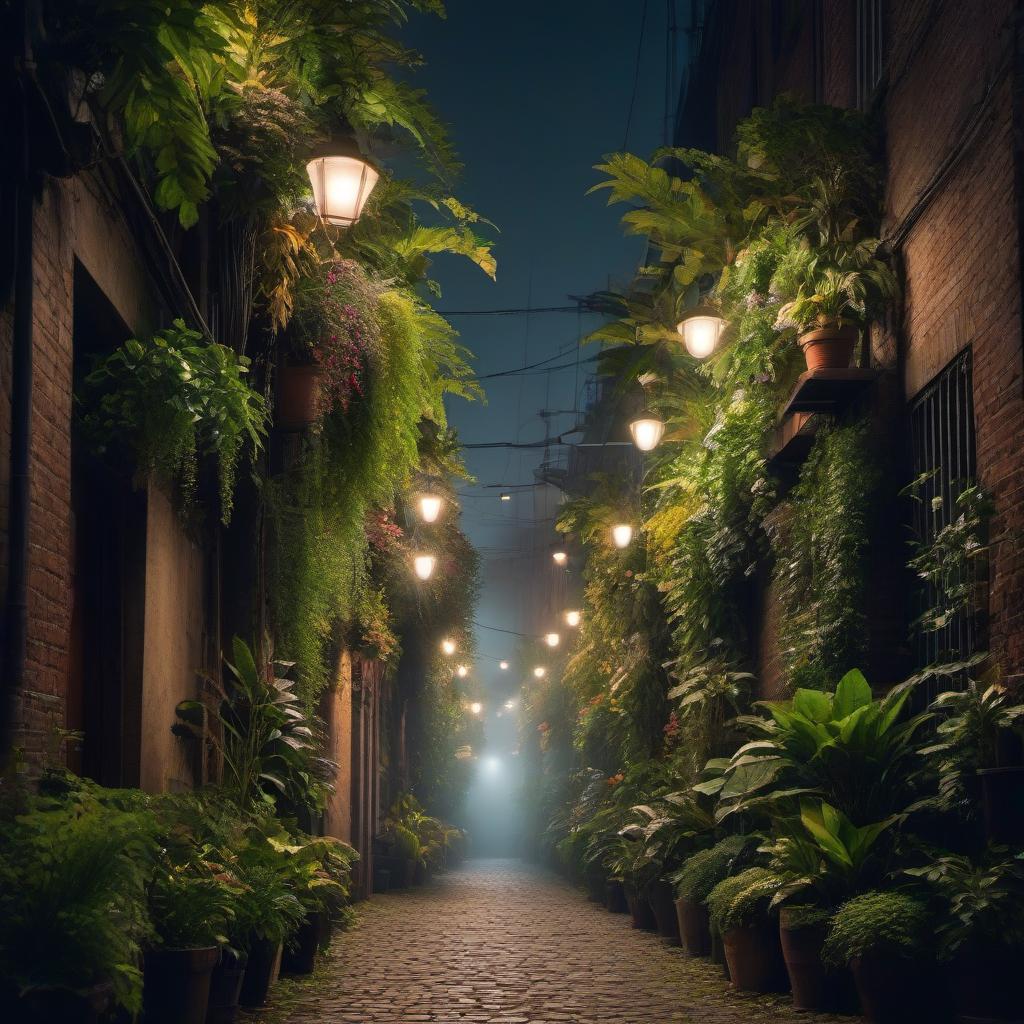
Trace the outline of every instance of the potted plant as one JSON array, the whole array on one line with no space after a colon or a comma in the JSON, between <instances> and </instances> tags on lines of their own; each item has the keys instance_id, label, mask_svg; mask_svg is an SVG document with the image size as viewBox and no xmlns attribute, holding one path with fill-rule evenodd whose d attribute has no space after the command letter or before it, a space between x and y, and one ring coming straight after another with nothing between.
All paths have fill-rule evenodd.
<instances>
[{"instance_id":1,"label":"potted plant","mask_svg":"<svg viewBox=\"0 0 1024 1024\"><path fill-rule=\"evenodd\" d=\"M629 913L629 908L622 878L611 877L606 880L605 897L605 905L607 910L612 913Z\"/></svg>"},{"instance_id":2,"label":"potted plant","mask_svg":"<svg viewBox=\"0 0 1024 1024\"><path fill-rule=\"evenodd\" d=\"M287 352L278 367L277 394L277 423L287 430L297 430L311 425L336 408L347 413L350 404L363 396L369 355L379 348L381 328L377 318L377 304L382 290L355 261L344 259L316 268L315 273L300 280L296 289L293 313L289 324Z\"/></svg>"},{"instance_id":3,"label":"potted plant","mask_svg":"<svg viewBox=\"0 0 1024 1024\"><path fill-rule=\"evenodd\" d=\"M824 961L834 967L849 966L853 974L863 1015L876 1024L903 1024L907 1021L931 1019L928 1012L930 1004L925 968L931 949L932 920L923 901L905 893L885 891L873 891L855 897L841 906L832 918L822 952Z\"/></svg>"},{"instance_id":4,"label":"potted plant","mask_svg":"<svg viewBox=\"0 0 1024 1024\"><path fill-rule=\"evenodd\" d=\"M925 867L908 869L907 874L926 880L932 888L938 912L937 934L939 959L951 967L951 988L958 1013L965 1019L1006 1021L1020 1018L1020 994L1017 974L1024 952L1024 921L1020 912L1024 902L1024 854L1013 855L1004 848L990 849L977 863L967 856L948 854L937 858Z\"/></svg>"},{"instance_id":5,"label":"potted plant","mask_svg":"<svg viewBox=\"0 0 1024 1024\"><path fill-rule=\"evenodd\" d=\"M970 818L978 801L973 779L978 779L986 835L989 841L996 843L1024 844L1024 767L1020 763L1020 735L1024 725L1024 704L1015 702L1008 691L994 684L984 687L972 682L965 690L942 693L931 706L943 718L936 730L937 742L919 751L935 763L939 778L939 797L943 808L956 810Z\"/></svg>"},{"instance_id":6,"label":"potted plant","mask_svg":"<svg viewBox=\"0 0 1024 1024\"><path fill-rule=\"evenodd\" d=\"M149 911L156 939L144 956L144 1013L147 1021L156 1024L205 1024L212 974L219 957L219 946L227 944L226 925L233 913L233 896L228 886L197 859L183 864L160 863L148 888Z\"/></svg>"},{"instance_id":7,"label":"potted plant","mask_svg":"<svg viewBox=\"0 0 1024 1024\"><path fill-rule=\"evenodd\" d=\"M711 952L710 920L706 904L709 894L717 884L736 870L744 853L752 848L751 838L742 836L729 836L710 848L692 854L672 876L675 889L675 907L683 946L688 955L695 957L709 956Z\"/></svg>"},{"instance_id":8,"label":"potted plant","mask_svg":"<svg viewBox=\"0 0 1024 1024\"><path fill-rule=\"evenodd\" d=\"M766 867L751 867L718 883L708 896L708 906L712 924L721 932L732 983L737 989L760 992L783 991L786 986L786 976L779 938L777 918L772 908L772 901L781 884L781 879Z\"/></svg>"},{"instance_id":9,"label":"potted plant","mask_svg":"<svg viewBox=\"0 0 1024 1024\"><path fill-rule=\"evenodd\" d=\"M805 1009L838 1010L848 1006L852 992L845 969L828 968L822 956L828 921L838 905L882 875L882 860L878 855L878 841L897 820L895 816L859 828L824 800L801 799L799 822L775 819L776 840L761 849L771 855L770 866L784 881L772 901L779 908L780 938L795 1007Z\"/></svg>"},{"instance_id":10,"label":"potted plant","mask_svg":"<svg viewBox=\"0 0 1024 1024\"><path fill-rule=\"evenodd\" d=\"M148 931L144 882L155 853L154 826L149 813L120 811L96 806L45 807L31 799L15 819L0 822L0 1017L32 1024L60 1021L69 1024L93 1024L111 1008L137 1015L142 1005L141 941Z\"/></svg>"}]
</instances>

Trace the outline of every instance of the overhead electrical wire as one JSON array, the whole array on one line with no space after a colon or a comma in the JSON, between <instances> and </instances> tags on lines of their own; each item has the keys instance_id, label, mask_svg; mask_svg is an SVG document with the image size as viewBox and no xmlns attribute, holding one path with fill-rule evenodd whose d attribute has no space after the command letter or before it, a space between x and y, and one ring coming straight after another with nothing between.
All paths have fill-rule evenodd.
<instances>
[{"instance_id":1,"label":"overhead electrical wire","mask_svg":"<svg viewBox=\"0 0 1024 1024\"><path fill-rule=\"evenodd\" d=\"M543 360L517 368L479 375L475 379L480 380L485 380L522 374L532 375L530 371L535 371L539 374L577 367L581 363L588 363L597 361L599 354L591 356L584 360L580 360L565 363L554 366L545 366L545 364L562 357L564 353L560 353ZM538 367L545 368L537 371Z\"/></svg>"},{"instance_id":2,"label":"overhead electrical wire","mask_svg":"<svg viewBox=\"0 0 1024 1024\"><path fill-rule=\"evenodd\" d=\"M462 310L437 310L438 314L442 316L481 316L488 315L495 316L528 315L540 313L559 313L576 312L579 308L579 303L569 306L559 306L531 308L527 307L496 309Z\"/></svg>"}]
</instances>

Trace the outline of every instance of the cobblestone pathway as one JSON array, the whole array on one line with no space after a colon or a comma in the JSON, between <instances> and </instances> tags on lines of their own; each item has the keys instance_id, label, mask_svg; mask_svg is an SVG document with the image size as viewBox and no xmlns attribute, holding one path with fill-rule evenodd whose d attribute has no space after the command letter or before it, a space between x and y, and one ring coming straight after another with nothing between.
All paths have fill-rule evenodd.
<instances>
[{"instance_id":1,"label":"cobblestone pathway","mask_svg":"<svg viewBox=\"0 0 1024 1024\"><path fill-rule=\"evenodd\" d=\"M609 914L553 875L514 861L478 861L423 888L376 897L361 906L358 926L336 938L330 953L312 978L280 983L274 991L273 1006L254 1019L263 1024L399 1024L474 1022L481 1024L633 1024L756 1024L760 1022L818 1024L852 1019L795 1012L782 997L754 997L732 992L719 969L705 961L689 960L651 934L630 929L627 915Z\"/></svg>"}]
</instances>

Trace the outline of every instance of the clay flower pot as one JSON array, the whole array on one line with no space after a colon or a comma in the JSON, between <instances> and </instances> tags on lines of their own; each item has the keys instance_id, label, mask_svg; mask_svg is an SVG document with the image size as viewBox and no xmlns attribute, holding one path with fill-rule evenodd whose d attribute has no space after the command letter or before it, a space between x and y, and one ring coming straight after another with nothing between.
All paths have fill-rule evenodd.
<instances>
[{"instance_id":1,"label":"clay flower pot","mask_svg":"<svg viewBox=\"0 0 1024 1024\"><path fill-rule=\"evenodd\" d=\"M625 894L628 907L632 920L632 927L641 930L656 931L657 925L653 911L648 901L644 898L632 887L626 887Z\"/></svg>"},{"instance_id":2,"label":"clay flower pot","mask_svg":"<svg viewBox=\"0 0 1024 1024\"><path fill-rule=\"evenodd\" d=\"M290 973L303 975L312 973L319 950L324 947L329 939L331 925L329 916L323 912L310 912L289 945L285 948L282 958L282 969Z\"/></svg>"},{"instance_id":3,"label":"clay flower pot","mask_svg":"<svg viewBox=\"0 0 1024 1024\"><path fill-rule=\"evenodd\" d=\"M609 912L616 913L629 913L629 908L627 902L622 879L609 879L606 883L606 894L605 905Z\"/></svg>"},{"instance_id":4,"label":"clay flower pot","mask_svg":"<svg viewBox=\"0 0 1024 1024\"><path fill-rule=\"evenodd\" d=\"M784 991L787 987L787 978L776 921L767 921L757 925L728 929L723 936L725 954L732 984L737 989L762 993Z\"/></svg>"},{"instance_id":5,"label":"clay flower pot","mask_svg":"<svg viewBox=\"0 0 1024 1024\"><path fill-rule=\"evenodd\" d=\"M188 949L160 949L146 952L144 960L144 1016L148 1024L205 1024L212 974L219 958L219 949L215 946Z\"/></svg>"},{"instance_id":6,"label":"clay flower pot","mask_svg":"<svg viewBox=\"0 0 1024 1024\"><path fill-rule=\"evenodd\" d=\"M808 370L827 369L845 369L849 367L859 335L859 330L852 326L831 326L806 332L799 337L798 342L803 352Z\"/></svg>"},{"instance_id":7,"label":"clay flower pot","mask_svg":"<svg viewBox=\"0 0 1024 1024\"><path fill-rule=\"evenodd\" d=\"M668 881L662 879L652 884L646 894L647 898L655 917L658 934L667 944L675 946L680 945L680 935L679 924L675 909L672 887Z\"/></svg>"},{"instance_id":8,"label":"clay flower pot","mask_svg":"<svg viewBox=\"0 0 1024 1024\"><path fill-rule=\"evenodd\" d=\"M222 949L219 961L212 972L206 1019L206 1024L233 1024L238 1019L239 999L248 957L243 951L233 956Z\"/></svg>"},{"instance_id":9,"label":"clay flower pot","mask_svg":"<svg viewBox=\"0 0 1024 1024\"><path fill-rule=\"evenodd\" d=\"M265 1005L270 988L277 979L279 974L282 955L282 943L273 943L268 940L254 940L250 947L248 960L240 995L240 1004L244 1007L258 1007Z\"/></svg>"},{"instance_id":10,"label":"clay flower pot","mask_svg":"<svg viewBox=\"0 0 1024 1024\"><path fill-rule=\"evenodd\" d=\"M941 1006L944 989L937 974L920 965L884 952L873 952L851 959L850 966L864 1017L875 1024L906 1024L910 1021L942 1020L948 1011Z\"/></svg>"},{"instance_id":11,"label":"clay flower pot","mask_svg":"<svg viewBox=\"0 0 1024 1024\"><path fill-rule=\"evenodd\" d=\"M855 1006L856 999L848 970L831 970L823 963L821 955L826 933L825 924L819 924L792 928L787 926L787 915L784 909L780 917L780 940L787 973L789 978L794 1006L799 1009L842 1011Z\"/></svg>"},{"instance_id":12,"label":"clay flower pot","mask_svg":"<svg viewBox=\"0 0 1024 1024\"><path fill-rule=\"evenodd\" d=\"M298 430L308 427L318 419L321 384L324 370L317 364L290 365L284 364L278 368L277 389L277 426L286 430Z\"/></svg>"},{"instance_id":13,"label":"clay flower pot","mask_svg":"<svg viewBox=\"0 0 1024 1024\"><path fill-rule=\"evenodd\" d=\"M711 936L708 910L703 904L680 898L674 901L683 948L688 956L695 957L708 957L711 952Z\"/></svg>"}]
</instances>

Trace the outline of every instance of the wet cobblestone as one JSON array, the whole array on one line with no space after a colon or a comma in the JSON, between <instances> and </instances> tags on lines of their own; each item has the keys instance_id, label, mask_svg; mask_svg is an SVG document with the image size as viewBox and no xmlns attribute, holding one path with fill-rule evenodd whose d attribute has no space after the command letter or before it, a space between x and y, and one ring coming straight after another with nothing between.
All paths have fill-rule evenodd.
<instances>
[{"instance_id":1,"label":"wet cobblestone","mask_svg":"<svg viewBox=\"0 0 1024 1024\"><path fill-rule=\"evenodd\" d=\"M649 933L631 930L627 915L609 914L552 874L513 861L477 861L420 889L375 897L360 907L360 920L353 929L338 936L312 978L282 981L273 991L273 1005L259 1014L245 1015L246 1024L531 1024L763 1024L824 1024L855 1019L794 1011L785 997L761 997L733 992L717 967L703 960L690 960Z\"/></svg>"}]
</instances>

